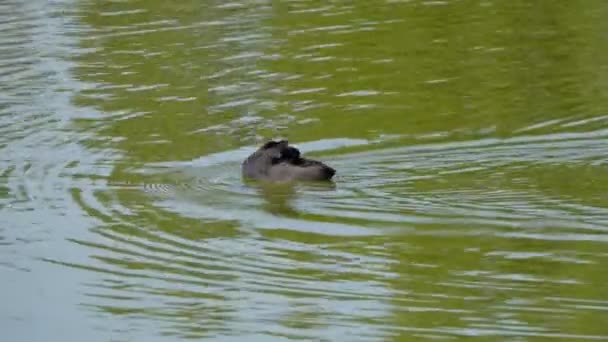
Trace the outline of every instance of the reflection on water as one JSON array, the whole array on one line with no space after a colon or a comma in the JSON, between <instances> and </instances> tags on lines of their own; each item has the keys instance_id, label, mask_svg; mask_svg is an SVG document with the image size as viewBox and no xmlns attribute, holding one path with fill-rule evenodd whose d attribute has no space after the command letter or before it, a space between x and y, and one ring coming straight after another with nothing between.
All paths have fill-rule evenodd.
<instances>
[{"instance_id":1,"label":"reflection on water","mask_svg":"<svg viewBox=\"0 0 608 342\"><path fill-rule=\"evenodd\" d=\"M159 1L8 1L0 2L0 279L0 328L12 340L167 340L198 338L229 340L424 340L429 339L608 340L606 273L608 230L608 144L608 106L605 23L608 7L603 2L571 3L400 1L319 4L309 1L172 3ZM328 162L338 171L334 184L263 185L241 181L239 164L259 143L273 137L287 137L305 153Z\"/></svg>"}]
</instances>

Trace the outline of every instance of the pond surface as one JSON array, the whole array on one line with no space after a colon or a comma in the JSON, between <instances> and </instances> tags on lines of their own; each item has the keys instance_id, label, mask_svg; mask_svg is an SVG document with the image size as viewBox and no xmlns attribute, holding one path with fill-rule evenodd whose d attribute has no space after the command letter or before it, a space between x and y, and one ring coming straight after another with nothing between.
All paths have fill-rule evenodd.
<instances>
[{"instance_id":1,"label":"pond surface","mask_svg":"<svg viewBox=\"0 0 608 342\"><path fill-rule=\"evenodd\" d=\"M396 341L451 340L567 341L608 340L608 2L504 1L181 1L3 0L0 5L0 330L7 341L173 341L193 339L224 341ZM265 139L286 137L306 154L324 160L339 171L333 184L263 187L242 183L239 163Z\"/></svg>"}]
</instances>

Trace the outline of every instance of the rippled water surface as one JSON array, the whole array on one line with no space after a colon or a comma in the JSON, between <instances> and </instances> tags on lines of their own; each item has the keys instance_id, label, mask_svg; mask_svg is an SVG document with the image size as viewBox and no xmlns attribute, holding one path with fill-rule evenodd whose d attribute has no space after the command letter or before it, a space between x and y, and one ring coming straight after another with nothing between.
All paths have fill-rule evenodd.
<instances>
[{"instance_id":1,"label":"rippled water surface","mask_svg":"<svg viewBox=\"0 0 608 342\"><path fill-rule=\"evenodd\" d=\"M195 339L226 341L397 341L452 340L567 341L608 340L608 29L606 1L503 1L180 1L0 0L0 330L7 341L173 341ZM239 163L264 140L285 136L307 154L322 159L339 170L334 183L269 186L242 183Z\"/></svg>"}]
</instances>

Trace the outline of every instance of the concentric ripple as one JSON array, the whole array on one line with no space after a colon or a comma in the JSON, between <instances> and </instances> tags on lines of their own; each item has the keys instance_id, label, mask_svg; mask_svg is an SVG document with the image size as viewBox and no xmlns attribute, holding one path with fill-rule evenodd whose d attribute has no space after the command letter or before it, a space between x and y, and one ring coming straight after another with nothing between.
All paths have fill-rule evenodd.
<instances>
[{"instance_id":1,"label":"concentric ripple","mask_svg":"<svg viewBox=\"0 0 608 342\"><path fill-rule=\"evenodd\" d=\"M505 2L405 1L330 3L303 1L276 2L48 1L6 1L0 2L0 280L0 329L9 340L120 340L173 341L177 339L250 340L466 340L608 340L606 276L608 231L607 145L608 133L604 20L608 7L602 4ZM263 185L241 181L240 162L267 138L286 137L306 154L324 160L339 171L332 184Z\"/></svg>"},{"instance_id":2,"label":"concentric ripple","mask_svg":"<svg viewBox=\"0 0 608 342\"><path fill-rule=\"evenodd\" d=\"M142 186L115 190L126 193L106 203L106 207L123 207L143 221L134 227L125 219L98 232L104 239L95 243L76 241L96 249L97 271L107 274L105 285L100 284L91 289L91 295L104 300L108 306L97 308L154 318L167 323L165 333L186 336L208 336L195 328L201 324L213 327L214 334L231 335L232 327L239 326L239 336L254 336L258 331L251 322L263 321L268 331L285 336L308 338L328 329L315 326L324 322L337 334L361 333L369 328L427 336L516 336L600 340L603 336L559 333L541 323L525 318L539 311L551 322L579 315L565 298L595 286L586 275L602 257L595 253L605 245L607 210L593 203L577 203L567 196L550 194L537 180L521 173L522 168L552 169L555 159L543 144L562 145L558 152L574 172L605 156L603 149L594 149L606 136L601 132L581 135L554 135L452 143L424 144L393 148L363 141L335 140L301 144L299 148L329 160L341 172L334 187L262 187L240 183L239 164L252 148L222 152L186 162L153 163L135 172L150 180ZM461 321L465 324L440 327L389 323L395 312L402 317L423 317L436 315ZM555 301L549 293L566 286L570 289ZM179 319L185 314L198 318L186 324ZM585 251L569 246L571 241L586 245ZM170 187L172 191L150 191L150 184L162 189ZM588 151L584 154L568 153L568 149ZM411 290L417 284L424 284L426 290ZM504 181L526 176L514 184ZM451 258L450 267L439 257ZM541 268L523 266L532 261ZM432 250L434 245L443 246L440 252ZM486 241L494 241L491 248L485 247ZM371 322L363 329L359 321ZM298 325L287 323L297 317Z\"/></svg>"}]
</instances>

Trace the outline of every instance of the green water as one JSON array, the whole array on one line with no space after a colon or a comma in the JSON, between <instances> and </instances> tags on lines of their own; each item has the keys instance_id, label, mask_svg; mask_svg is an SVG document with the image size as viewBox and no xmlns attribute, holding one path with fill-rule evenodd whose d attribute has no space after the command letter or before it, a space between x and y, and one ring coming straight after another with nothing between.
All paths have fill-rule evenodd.
<instances>
[{"instance_id":1,"label":"green water","mask_svg":"<svg viewBox=\"0 0 608 342\"><path fill-rule=\"evenodd\" d=\"M7 341L172 341L195 339L225 341L407 341L444 340L569 341L608 340L608 81L608 4L604 1L268 1L183 1L3 0L0 4L0 329ZM265 139L284 137L338 170L334 184L266 188L242 183L239 163Z\"/></svg>"}]
</instances>

